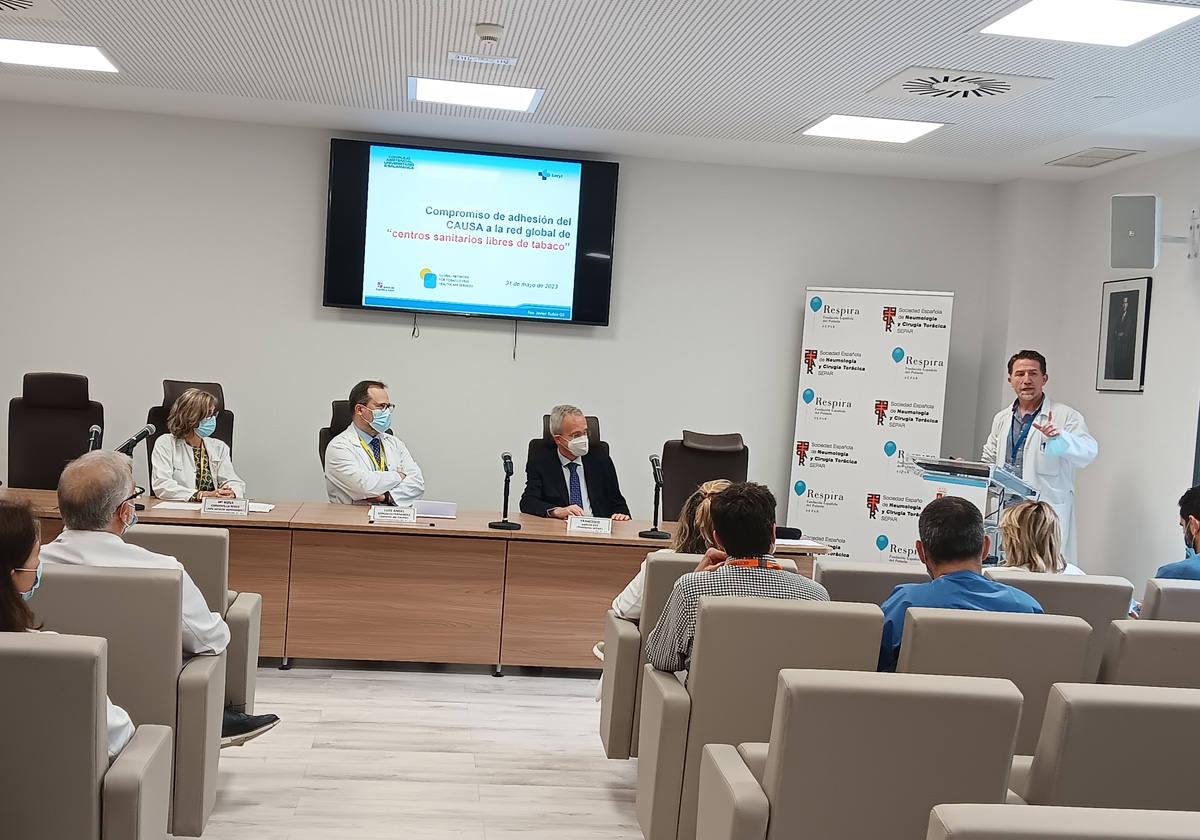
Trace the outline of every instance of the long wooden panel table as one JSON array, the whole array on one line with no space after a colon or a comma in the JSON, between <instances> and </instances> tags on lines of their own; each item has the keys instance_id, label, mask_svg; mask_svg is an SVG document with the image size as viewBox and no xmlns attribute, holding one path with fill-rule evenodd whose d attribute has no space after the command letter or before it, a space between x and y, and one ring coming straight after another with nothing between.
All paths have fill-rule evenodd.
<instances>
[{"instance_id":1,"label":"long wooden panel table","mask_svg":"<svg viewBox=\"0 0 1200 840\"><path fill-rule=\"evenodd\" d=\"M311 503L277 503L272 512L242 518L160 509L152 498L138 520L148 523L224 527L230 530L230 588L263 594L262 656L276 657L598 668L590 649L602 636L605 613L614 597L634 575L644 557L666 543L637 537L649 522L614 523L612 535L567 534L563 521L517 515L521 531L489 530L493 514L461 513L453 520L422 519L415 525L371 525L366 507ZM43 523L43 540L51 540L62 528L53 491L0 490L0 498L29 500ZM811 575L813 551L781 546L779 553L794 558L802 573Z\"/></svg>"}]
</instances>

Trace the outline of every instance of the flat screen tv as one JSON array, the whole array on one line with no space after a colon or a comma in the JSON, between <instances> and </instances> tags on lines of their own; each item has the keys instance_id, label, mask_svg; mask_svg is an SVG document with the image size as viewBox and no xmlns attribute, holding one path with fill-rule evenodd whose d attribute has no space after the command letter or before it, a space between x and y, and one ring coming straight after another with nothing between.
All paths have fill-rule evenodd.
<instances>
[{"instance_id":1,"label":"flat screen tv","mask_svg":"<svg viewBox=\"0 0 1200 840\"><path fill-rule=\"evenodd\" d=\"M617 163L337 139L331 145L323 304L332 307L504 318L607 326L609 317L618 170Z\"/></svg>"}]
</instances>

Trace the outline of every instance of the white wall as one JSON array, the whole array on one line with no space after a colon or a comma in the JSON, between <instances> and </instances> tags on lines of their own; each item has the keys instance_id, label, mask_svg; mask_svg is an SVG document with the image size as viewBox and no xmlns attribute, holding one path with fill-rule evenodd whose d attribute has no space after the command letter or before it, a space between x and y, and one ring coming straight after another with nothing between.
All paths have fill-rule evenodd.
<instances>
[{"instance_id":1,"label":"white wall","mask_svg":"<svg viewBox=\"0 0 1200 840\"><path fill-rule=\"evenodd\" d=\"M1145 164L1078 184L1066 193L1032 190L1011 210L1031 229L1041 228L1039 270L1011 278L1007 347L1038 346L1049 358L1052 395L1082 411L1101 448L1098 459L1079 475L1077 490L1081 564L1087 571L1129 576L1139 593L1158 565L1183 558L1176 501L1192 480L1200 383L1200 358L1193 341L1200 309L1200 262L1185 260L1185 245L1164 245L1159 269L1150 272L1114 271L1108 267L1109 199L1114 193L1153 192L1163 196L1165 234L1186 234L1189 209L1200 206L1200 153ZM1143 394L1103 393L1094 390L1103 281L1153 275L1146 383Z\"/></svg>"},{"instance_id":2,"label":"white wall","mask_svg":"<svg viewBox=\"0 0 1200 840\"><path fill-rule=\"evenodd\" d=\"M605 329L522 324L515 362L512 323L424 317L416 341L404 316L323 309L320 305L328 136L312 130L0 102L0 309L0 396L17 395L24 371L72 371L89 375L93 398L105 403L109 447L143 424L147 406L160 400L163 377L221 381L236 418L236 462L254 497L323 500L315 431L328 420L329 403L362 377L382 377L400 407L394 424L423 466L430 496L491 510L500 492L499 450L522 453L551 404L568 400L599 416L636 516L650 516L647 455L685 427L706 432L742 431L752 451L751 474L785 497L793 427L804 287L810 284L956 291L944 451L964 455L978 448L980 364L996 245L993 186L687 164L641 159L622 160L612 325ZM7 471L7 426L0 433L0 476Z\"/></svg>"}]
</instances>

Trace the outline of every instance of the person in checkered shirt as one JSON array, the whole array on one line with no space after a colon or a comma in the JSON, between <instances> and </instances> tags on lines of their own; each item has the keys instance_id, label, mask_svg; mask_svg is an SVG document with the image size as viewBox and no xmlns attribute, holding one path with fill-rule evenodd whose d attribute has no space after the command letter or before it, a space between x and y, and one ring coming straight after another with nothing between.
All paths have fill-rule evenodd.
<instances>
[{"instance_id":1,"label":"person in checkered shirt","mask_svg":"<svg viewBox=\"0 0 1200 840\"><path fill-rule=\"evenodd\" d=\"M784 570L774 559L776 501L769 489L761 484L748 482L733 485L712 497L709 505L716 546L707 552L695 571L679 579L655 628L647 639L648 660L658 671L685 672L689 666L700 598L716 596L753 597L823 601L831 600L824 587L804 576Z\"/></svg>"}]
</instances>

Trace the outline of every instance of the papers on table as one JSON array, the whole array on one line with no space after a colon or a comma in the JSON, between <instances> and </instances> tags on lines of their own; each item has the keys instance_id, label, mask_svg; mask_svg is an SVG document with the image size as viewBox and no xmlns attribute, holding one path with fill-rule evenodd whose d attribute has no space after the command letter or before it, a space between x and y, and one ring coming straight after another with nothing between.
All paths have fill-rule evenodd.
<instances>
[{"instance_id":1,"label":"papers on table","mask_svg":"<svg viewBox=\"0 0 1200 840\"><path fill-rule=\"evenodd\" d=\"M775 543L779 546L783 546L813 549L820 549L828 547L824 544L813 540L803 539L777 539Z\"/></svg>"},{"instance_id":2,"label":"papers on table","mask_svg":"<svg viewBox=\"0 0 1200 840\"><path fill-rule=\"evenodd\" d=\"M165 510L198 511L202 509L203 504L199 502L194 503L190 502L172 502L168 501L155 504L152 510ZM249 502L249 511L252 513L269 513L274 509L275 505L267 503Z\"/></svg>"}]
</instances>

